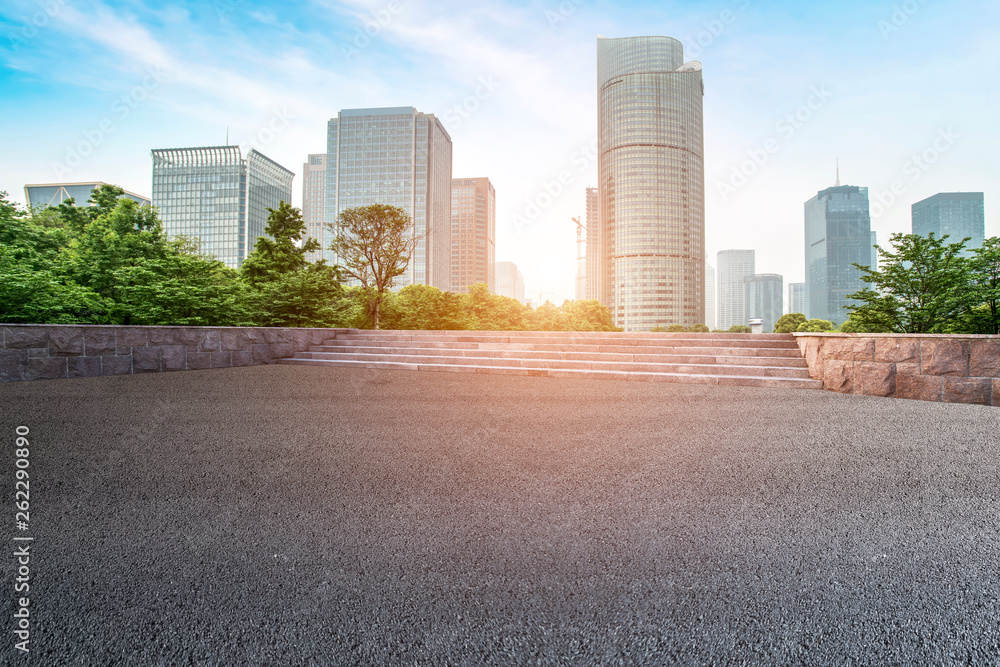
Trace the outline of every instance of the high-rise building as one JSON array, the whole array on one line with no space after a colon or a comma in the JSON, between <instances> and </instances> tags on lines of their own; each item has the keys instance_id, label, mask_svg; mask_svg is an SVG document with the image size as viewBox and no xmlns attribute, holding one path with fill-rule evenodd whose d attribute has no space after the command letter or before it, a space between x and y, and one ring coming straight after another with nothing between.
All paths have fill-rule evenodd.
<instances>
[{"instance_id":1,"label":"high-rise building","mask_svg":"<svg viewBox=\"0 0 1000 667\"><path fill-rule=\"evenodd\" d=\"M38 184L29 184L24 186L26 204L29 209L42 208L59 205L68 199L74 199L76 207L86 207L91 206L88 202L92 192L106 183L100 181L92 182L62 183ZM127 191L122 195L144 206L150 206L152 203L150 198Z\"/></svg>"},{"instance_id":2,"label":"high-rise building","mask_svg":"<svg viewBox=\"0 0 1000 667\"><path fill-rule=\"evenodd\" d=\"M847 306L856 303L846 295L862 290L867 284L861 280L863 273L853 264L870 265L872 254L868 189L864 187L838 185L821 191L805 203L805 264L806 318L832 321L836 327L848 318Z\"/></svg>"},{"instance_id":3,"label":"high-rise building","mask_svg":"<svg viewBox=\"0 0 1000 667\"><path fill-rule=\"evenodd\" d=\"M967 237L970 238L962 254L967 257L972 255L972 249L981 247L985 237L984 193L980 192L968 193L939 193L913 204L911 208L912 222L912 233L924 237L933 232L938 239L948 234L948 243L956 243Z\"/></svg>"},{"instance_id":4,"label":"high-rise building","mask_svg":"<svg viewBox=\"0 0 1000 667\"><path fill-rule=\"evenodd\" d=\"M874 246L878 246L878 234L872 231L872 263L867 266L873 271L878 271L878 249Z\"/></svg>"},{"instance_id":5,"label":"high-rise building","mask_svg":"<svg viewBox=\"0 0 1000 667\"><path fill-rule=\"evenodd\" d=\"M727 330L733 326L747 326L749 318L746 313L744 280L755 275L755 250L733 249L717 252L717 319L716 328Z\"/></svg>"},{"instance_id":6,"label":"high-rise building","mask_svg":"<svg viewBox=\"0 0 1000 667\"><path fill-rule=\"evenodd\" d=\"M601 299L600 281L602 262L600 239L601 230L600 223L600 207L599 190L595 187L586 187L586 281L585 298L589 300L597 300Z\"/></svg>"},{"instance_id":7,"label":"high-rise building","mask_svg":"<svg viewBox=\"0 0 1000 667\"><path fill-rule=\"evenodd\" d=\"M788 283L788 301L786 313L799 313L804 314L805 310L805 283Z\"/></svg>"},{"instance_id":8,"label":"high-rise building","mask_svg":"<svg viewBox=\"0 0 1000 667\"><path fill-rule=\"evenodd\" d=\"M495 190L488 178L452 179L451 255L450 264L451 271L450 288L451 292L466 292L473 283L485 283L492 292L495 288Z\"/></svg>"},{"instance_id":9,"label":"high-rise building","mask_svg":"<svg viewBox=\"0 0 1000 667\"><path fill-rule=\"evenodd\" d=\"M704 324L711 330L716 328L716 273L714 267L706 263L705 290L705 320Z\"/></svg>"},{"instance_id":10,"label":"high-rise building","mask_svg":"<svg viewBox=\"0 0 1000 667\"><path fill-rule=\"evenodd\" d=\"M763 322L762 333L772 333L778 319L783 313L783 276L776 274L755 274L744 279L746 316L748 320L752 318L761 318Z\"/></svg>"},{"instance_id":11,"label":"high-rise building","mask_svg":"<svg viewBox=\"0 0 1000 667\"><path fill-rule=\"evenodd\" d=\"M690 326L704 322L704 230L703 101L702 66L697 62L684 63L682 43L670 37L635 37L612 39L597 37L598 98L598 160L602 254L601 301L608 307L615 324L630 332L674 324Z\"/></svg>"},{"instance_id":12,"label":"high-rise building","mask_svg":"<svg viewBox=\"0 0 1000 667\"><path fill-rule=\"evenodd\" d=\"M306 163L303 164L303 181L302 214L306 229L306 237L316 239L321 245L320 251L307 253L306 257L307 261L315 261L323 257L324 251L333 239L326 238L324 226L325 175L327 154L310 154Z\"/></svg>"},{"instance_id":13,"label":"high-rise building","mask_svg":"<svg viewBox=\"0 0 1000 667\"><path fill-rule=\"evenodd\" d=\"M158 209L166 233L172 236L182 235L198 239L203 252L214 256L230 267L237 268L252 250L257 238L264 235L269 208L277 209L281 201L291 202L293 173L252 148L244 159L239 146L153 149L152 203Z\"/></svg>"},{"instance_id":14,"label":"high-rise building","mask_svg":"<svg viewBox=\"0 0 1000 667\"><path fill-rule=\"evenodd\" d=\"M451 288L452 156L452 140L440 120L431 114L424 114L411 107L342 110L329 120L325 202L325 222L335 224L341 212L349 208L374 204L392 205L402 209L413 219L412 237L415 247L406 273L398 279L397 286L412 284L427 284L446 291Z\"/></svg>"},{"instance_id":15,"label":"high-rise building","mask_svg":"<svg viewBox=\"0 0 1000 667\"><path fill-rule=\"evenodd\" d=\"M525 288L523 275L515 263L507 261L496 263L496 280L497 282L496 293L500 295L516 299L522 303L527 303L525 299Z\"/></svg>"}]
</instances>

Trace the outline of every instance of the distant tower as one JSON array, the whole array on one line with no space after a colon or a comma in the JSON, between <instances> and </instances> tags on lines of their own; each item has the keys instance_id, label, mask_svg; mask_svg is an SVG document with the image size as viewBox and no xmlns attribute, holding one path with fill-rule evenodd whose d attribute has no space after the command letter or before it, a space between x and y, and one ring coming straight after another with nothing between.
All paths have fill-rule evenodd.
<instances>
[{"instance_id":1,"label":"distant tower","mask_svg":"<svg viewBox=\"0 0 1000 667\"><path fill-rule=\"evenodd\" d=\"M800 313L804 314L805 310L805 283L800 282L798 283L788 283L788 298L787 307L784 313Z\"/></svg>"},{"instance_id":2,"label":"distant tower","mask_svg":"<svg viewBox=\"0 0 1000 667\"><path fill-rule=\"evenodd\" d=\"M872 256L868 188L855 186L834 186L821 191L805 203L805 264L806 318L830 320L836 326L848 318L847 306L856 303L846 295L862 290L867 284L861 280L862 272L852 264L870 265Z\"/></svg>"},{"instance_id":3,"label":"distant tower","mask_svg":"<svg viewBox=\"0 0 1000 667\"><path fill-rule=\"evenodd\" d=\"M585 299L598 301L601 297L600 281L601 277L601 270L604 265L601 252L600 239L601 232L599 211L600 207L598 188L588 186L586 193L586 285Z\"/></svg>"},{"instance_id":4,"label":"distant tower","mask_svg":"<svg viewBox=\"0 0 1000 667\"><path fill-rule=\"evenodd\" d=\"M912 233L924 237L933 232L937 239L949 234L948 243L958 242L967 237L971 238L962 254L967 257L972 254L972 249L981 247L985 237L984 192L971 192L969 193L939 193L912 205Z\"/></svg>"},{"instance_id":5,"label":"distant tower","mask_svg":"<svg viewBox=\"0 0 1000 667\"><path fill-rule=\"evenodd\" d=\"M716 273L714 267L706 263L705 290L705 320L704 324L710 329L716 329Z\"/></svg>"},{"instance_id":6,"label":"distant tower","mask_svg":"<svg viewBox=\"0 0 1000 667\"><path fill-rule=\"evenodd\" d=\"M763 333L771 333L783 310L783 276L775 274L755 274L744 279L746 312L747 319L754 318L763 318Z\"/></svg>"},{"instance_id":7,"label":"distant tower","mask_svg":"<svg viewBox=\"0 0 1000 667\"><path fill-rule=\"evenodd\" d=\"M450 291L464 293L474 283L485 283L492 292L495 288L495 205L496 200L494 188L489 178L476 178L452 179L451 258Z\"/></svg>"},{"instance_id":8,"label":"distant tower","mask_svg":"<svg viewBox=\"0 0 1000 667\"><path fill-rule=\"evenodd\" d=\"M670 37L650 36L613 39L597 38L599 175L601 240L604 267L600 270L602 299L616 325L628 331L647 331L656 326L703 324L705 260L704 221L703 100L702 66L697 62L684 63L682 43Z\"/></svg>"},{"instance_id":9,"label":"distant tower","mask_svg":"<svg viewBox=\"0 0 1000 667\"><path fill-rule=\"evenodd\" d=\"M717 307L718 315L716 324L718 329L727 330L735 325L746 326L749 320L745 308L745 279L755 274L755 251L745 249L721 250L717 256Z\"/></svg>"},{"instance_id":10,"label":"distant tower","mask_svg":"<svg viewBox=\"0 0 1000 667\"><path fill-rule=\"evenodd\" d=\"M316 239L321 245L321 250L306 254L307 261L316 261L321 258L333 239L327 239L324 233L324 210L326 166L327 154L310 154L306 163L303 164L303 185L302 214L306 227L307 237Z\"/></svg>"},{"instance_id":11,"label":"distant tower","mask_svg":"<svg viewBox=\"0 0 1000 667\"><path fill-rule=\"evenodd\" d=\"M878 270L878 251L875 246L877 245L877 235L876 231L871 231L871 260L870 269L874 270Z\"/></svg>"},{"instance_id":12,"label":"distant tower","mask_svg":"<svg viewBox=\"0 0 1000 667\"><path fill-rule=\"evenodd\" d=\"M496 263L497 294L516 299L522 303L526 303L525 296L525 288L523 275L515 263L507 261Z\"/></svg>"}]
</instances>

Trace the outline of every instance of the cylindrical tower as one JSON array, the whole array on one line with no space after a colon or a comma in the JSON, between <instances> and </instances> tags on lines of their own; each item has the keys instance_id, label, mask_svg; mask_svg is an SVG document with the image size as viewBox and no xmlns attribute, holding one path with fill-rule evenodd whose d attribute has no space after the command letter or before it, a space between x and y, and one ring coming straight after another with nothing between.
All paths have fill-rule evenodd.
<instances>
[{"instance_id":1,"label":"cylindrical tower","mask_svg":"<svg viewBox=\"0 0 1000 667\"><path fill-rule=\"evenodd\" d=\"M597 37L598 93L599 181L603 260L599 288L602 302L608 307L616 324L629 332L676 324L691 325L704 323L705 240L704 235L703 92L701 63L683 63L682 43L670 37L636 37L613 39Z\"/></svg>"}]
</instances>

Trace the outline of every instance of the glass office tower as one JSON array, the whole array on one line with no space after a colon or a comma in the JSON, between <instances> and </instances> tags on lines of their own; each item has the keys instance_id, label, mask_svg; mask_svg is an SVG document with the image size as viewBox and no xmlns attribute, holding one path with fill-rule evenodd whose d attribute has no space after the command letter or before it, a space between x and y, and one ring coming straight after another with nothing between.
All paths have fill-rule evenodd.
<instances>
[{"instance_id":1,"label":"glass office tower","mask_svg":"<svg viewBox=\"0 0 1000 667\"><path fill-rule=\"evenodd\" d=\"M849 312L845 306L858 304L846 296L868 285L861 280L862 272L852 265L870 266L872 260L871 235L868 191L867 187L847 186L835 186L821 191L805 203L805 270L806 318L832 321L836 327L848 318Z\"/></svg>"},{"instance_id":2,"label":"glass office tower","mask_svg":"<svg viewBox=\"0 0 1000 667\"><path fill-rule=\"evenodd\" d=\"M24 185L25 199L28 209L45 208L50 206L57 207L68 199L73 199L76 207L90 207L89 200L93 191L106 183L99 181L95 182L35 184ZM150 198L125 190L123 197L131 199L142 206L151 206Z\"/></svg>"},{"instance_id":3,"label":"glass office tower","mask_svg":"<svg viewBox=\"0 0 1000 667\"><path fill-rule=\"evenodd\" d=\"M783 310L783 276L776 274L755 274L744 279L746 316L748 320L752 318L761 318L763 322L762 333L772 333L775 325Z\"/></svg>"},{"instance_id":4,"label":"glass office tower","mask_svg":"<svg viewBox=\"0 0 1000 667\"><path fill-rule=\"evenodd\" d=\"M301 210L306 229L306 237L316 239L321 245L321 249L316 251L307 253L305 258L309 261L316 261L323 256L323 250L331 241L326 239L324 226L325 206L324 208L326 177L326 154L309 154L307 162L303 164L303 194Z\"/></svg>"},{"instance_id":5,"label":"glass office tower","mask_svg":"<svg viewBox=\"0 0 1000 667\"><path fill-rule=\"evenodd\" d=\"M601 268L603 264L600 246L600 236L601 232L599 211L600 207L599 190L595 187L586 187L586 217L585 221L586 229L586 282L584 298L588 300L601 300L600 282Z\"/></svg>"},{"instance_id":6,"label":"glass office tower","mask_svg":"<svg viewBox=\"0 0 1000 667\"><path fill-rule=\"evenodd\" d=\"M153 205L157 207L166 233L171 236L188 236L199 240L202 251L217 258L230 267L237 268L252 250L257 238L264 235L269 208L277 209L281 201L290 202L294 173L251 148L244 160L239 146L153 149Z\"/></svg>"},{"instance_id":7,"label":"glass office tower","mask_svg":"<svg viewBox=\"0 0 1000 667\"><path fill-rule=\"evenodd\" d=\"M597 37L600 220L603 261L601 280L602 301L609 309L615 324L631 332L674 324L691 325L704 323L704 176L703 157L702 70L700 62L684 63L681 42L670 37L636 37L613 39Z\"/></svg>"},{"instance_id":8,"label":"glass office tower","mask_svg":"<svg viewBox=\"0 0 1000 667\"><path fill-rule=\"evenodd\" d=\"M450 291L464 293L474 283L485 283L491 292L495 290L495 209L496 201L494 188L489 178L452 179L451 270L451 282Z\"/></svg>"},{"instance_id":9,"label":"glass office tower","mask_svg":"<svg viewBox=\"0 0 1000 667\"><path fill-rule=\"evenodd\" d=\"M416 246L406 273L397 280L396 287L412 284L428 284L447 291L451 286L451 261L452 140L441 122L434 115L421 113L410 107L341 110L328 124L328 133L325 208L325 222L335 224L340 213L345 209L373 204L393 205L403 209L412 219ZM337 259L327 250L326 255L331 262Z\"/></svg>"},{"instance_id":10,"label":"glass office tower","mask_svg":"<svg viewBox=\"0 0 1000 667\"><path fill-rule=\"evenodd\" d=\"M785 310L786 313L799 313L804 314L805 310L805 283L788 283L788 306Z\"/></svg>"},{"instance_id":11,"label":"glass office tower","mask_svg":"<svg viewBox=\"0 0 1000 667\"><path fill-rule=\"evenodd\" d=\"M970 238L962 254L967 257L972 255L972 249L981 247L985 237L984 192L972 192L968 193L939 193L912 205L911 209L912 221L912 233L924 237L933 232L938 239L948 234L948 243L958 242L967 237Z\"/></svg>"},{"instance_id":12,"label":"glass office tower","mask_svg":"<svg viewBox=\"0 0 1000 667\"><path fill-rule=\"evenodd\" d=\"M705 320L704 324L711 330L716 329L716 317L717 313L716 304L716 275L715 268L706 263L705 284Z\"/></svg>"},{"instance_id":13,"label":"glass office tower","mask_svg":"<svg viewBox=\"0 0 1000 667\"><path fill-rule=\"evenodd\" d=\"M746 305L744 281L755 274L755 251L751 249L733 249L717 252L717 328L727 331L733 326L747 326L749 317L746 312Z\"/></svg>"}]
</instances>

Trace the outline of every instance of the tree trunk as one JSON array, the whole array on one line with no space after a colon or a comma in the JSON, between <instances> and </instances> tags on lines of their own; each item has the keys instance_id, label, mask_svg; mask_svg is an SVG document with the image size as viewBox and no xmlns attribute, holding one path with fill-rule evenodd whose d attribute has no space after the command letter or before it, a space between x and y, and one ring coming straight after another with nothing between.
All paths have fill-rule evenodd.
<instances>
[{"instance_id":1,"label":"tree trunk","mask_svg":"<svg viewBox=\"0 0 1000 667\"><path fill-rule=\"evenodd\" d=\"M380 300L377 295L374 301L374 307L372 312L373 316L373 330L379 330L379 316L380 304Z\"/></svg>"}]
</instances>

